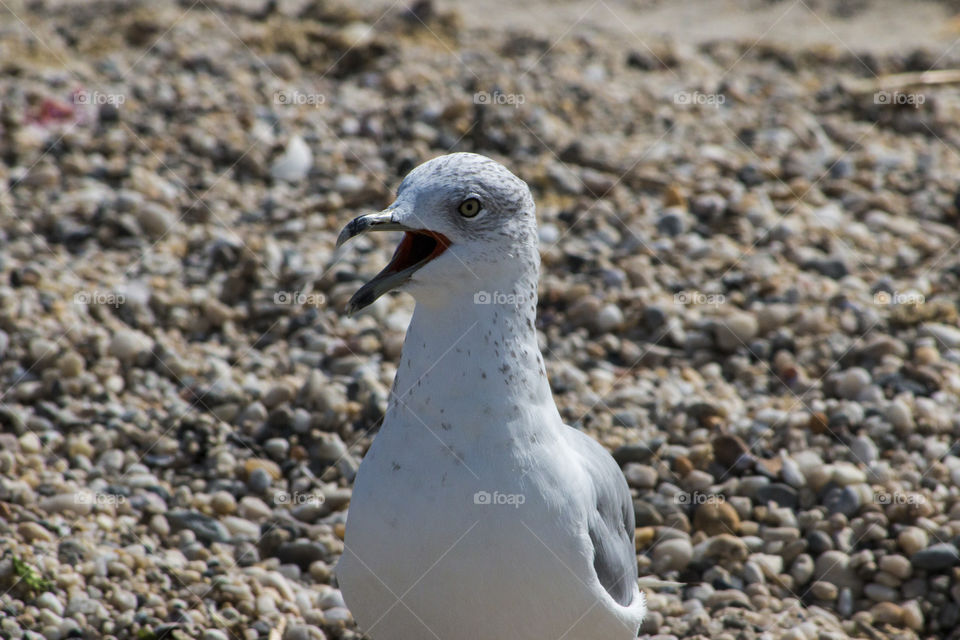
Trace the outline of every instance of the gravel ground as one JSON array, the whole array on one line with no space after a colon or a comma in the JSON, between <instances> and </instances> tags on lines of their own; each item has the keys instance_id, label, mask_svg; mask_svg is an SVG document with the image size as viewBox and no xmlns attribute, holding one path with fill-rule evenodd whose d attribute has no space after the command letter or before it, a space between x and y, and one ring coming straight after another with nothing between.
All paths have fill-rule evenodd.
<instances>
[{"instance_id":1,"label":"gravel ground","mask_svg":"<svg viewBox=\"0 0 960 640\"><path fill-rule=\"evenodd\" d=\"M538 329L561 414L613 450L635 494L640 573L686 584L647 593L651 611L641 630L652 637L721 639L960 638L960 261L959 257L960 93L954 83L897 84L893 74L960 67L960 50L938 57L921 48L892 55L858 54L843 47L787 48L768 42L725 40L687 46L676 40L648 41L626 50L578 33L551 40L512 30L472 28L456 13L425 1L384 15L319 1L267 6L216 3L122 3L105 0L75 4L10 2L0 9L0 543L0 638L359 639L333 578L355 471L383 413L413 300L389 295L356 319L341 314L349 294L389 259L395 237L364 237L340 256L333 251L337 230L353 216L384 206L404 173L425 159L453 150L482 152L503 162L530 184L539 204L543 262Z\"/></svg>"}]
</instances>

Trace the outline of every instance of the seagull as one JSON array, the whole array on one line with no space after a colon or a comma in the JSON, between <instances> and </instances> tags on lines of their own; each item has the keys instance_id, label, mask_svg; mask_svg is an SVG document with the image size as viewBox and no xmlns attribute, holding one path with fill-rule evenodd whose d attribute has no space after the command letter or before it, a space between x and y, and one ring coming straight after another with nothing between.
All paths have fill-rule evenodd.
<instances>
[{"instance_id":1,"label":"seagull","mask_svg":"<svg viewBox=\"0 0 960 640\"><path fill-rule=\"evenodd\" d=\"M363 309L390 290L401 289L413 295L416 302L382 426L359 467L347 516L344 550L336 569L337 583L361 630L374 640L623 640L636 638L647 608L639 584L634 538L635 522L631 494L616 461L595 439L563 423L551 393L535 327L540 259L534 199L527 185L500 163L476 153L455 153L430 160L412 170L399 186L395 201L383 212L361 216L347 223L336 244L373 231L403 231L403 236L389 264L356 292L348 304L349 314Z\"/></svg>"}]
</instances>

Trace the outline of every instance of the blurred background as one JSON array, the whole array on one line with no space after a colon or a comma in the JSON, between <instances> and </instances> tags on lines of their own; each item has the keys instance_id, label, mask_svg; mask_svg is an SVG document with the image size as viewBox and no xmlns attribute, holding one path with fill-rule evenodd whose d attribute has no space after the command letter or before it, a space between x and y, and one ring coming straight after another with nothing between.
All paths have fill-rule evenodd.
<instances>
[{"instance_id":1,"label":"blurred background","mask_svg":"<svg viewBox=\"0 0 960 640\"><path fill-rule=\"evenodd\" d=\"M342 315L348 296L388 261L397 239L381 233L334 252L336 234L351 217L384 207L404 174L431 157L458 150L489 154L529 183L538 202L542 264L538 329L551 383L564 419L601 441L620 462L635 498L640 573L685 584L648 593L647 637L722 639L960 638L960 258L960 137L960 6L954 2L818 1L548 2L195 0L160 2L0 0L0 638L169 638L305 640L361 638L333 578L356 469L382 418L413 303L407 295L386 296L357 318Z\"/></svg>"}]
</instances>

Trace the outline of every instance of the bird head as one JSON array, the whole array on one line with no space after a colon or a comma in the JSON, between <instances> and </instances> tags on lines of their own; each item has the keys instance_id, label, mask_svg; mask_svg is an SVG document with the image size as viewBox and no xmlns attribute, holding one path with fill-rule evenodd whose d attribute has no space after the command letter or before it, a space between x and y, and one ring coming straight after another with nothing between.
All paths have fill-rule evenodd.
<instances>
[{"instance_id":1,"label":"bird head","mask_svg":"<svg viewBox=\"0 0 960 640\"><path fill-rule=\"evenodd\" d=\"M481 155L470 153L456 153L435 158L420 165L408 174L399 187L395 201L382 212L361 216L348 223L337 239L338 247L355 236L374 231L400 231L404 234L389 264L354 294L348 305L348 313L353 313L369 305L389 290L402 288L418 299L438 299L500 286L509 286L524 276L531 276L535 283L539 265L534 201L528 186L498 162Z\"/></svg>"}]
</instances>

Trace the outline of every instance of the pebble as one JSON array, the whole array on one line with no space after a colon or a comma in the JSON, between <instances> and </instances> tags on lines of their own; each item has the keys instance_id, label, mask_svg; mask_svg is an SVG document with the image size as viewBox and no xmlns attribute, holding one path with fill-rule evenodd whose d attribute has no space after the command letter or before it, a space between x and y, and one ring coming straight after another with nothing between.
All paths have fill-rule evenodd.
<instances>
[{"instance_id":1,"label":"pebble","mask_svg":"<svg viewBox=\"0 0 960 640\"><path fill-rule=\"evenodd\" d=\"M883 556L877 563L880 569L902 580L909 578L912 572L912 567L909 559L901 555L895 554Z\"/></svg>"},{"instance_id":2,"label":"pebble","mask_svg":"<svg viewBox=\"0 0 960 640\"><path fill-rule=\"evenodd\" d=\"M272 515L272 511L270 507L259 498L255 496L245 496L238 501L237 512L239 516L245 519L253 521L259 521L268 518Z\"/></svg>"},{"instance_id":3,"label":"pebble","mask_svg":"<svg viewBox=\"0 0 960 640\"><path fill-rule=\"evenodd\" d=\"M640 489L651 489L657 486L658 480L658 474L655 468L645 465L632 462L626 464L623 469L624 474L630 486Z\"/></svg>"},{"instance_id":4,"label":"pebble","mask_svg":"<svg viewBox=\"0 0 960 640\"><path fill-rule=\"evenodd\" d=\"M226 491L218 491L212 495L210 503L215 513L219 515L228 515L234 513L237 508L237 503L233 495Z\"/></svg>"},{"instance_id":5,"label":"pebble","mask_svg":"<svg viewBox=\"0 0 960 640\"><path fill-rule=\"evenodd\" d=\"M736 510L726 502L707 502L697 507L693 521L694 530L702 531L709 536L725 533L737 534L740 524L740 518Z\"/></svg>"},{"instance_id":6,"label":"pebble","mask_svg":"<svg viewBox=\"0 0 960 640\"><path fill-rule=\"evenodd\" d=\"M837 391L840 397L852 400L856 399L859 395L871 382L871 377L868 371L860 367L854 367L844 371L838 376L837 383Z\"/></svg>"},{"instance_id":7,"label":"pebble","mask_svg":"<svg viewBox=\"0 0 960 640\"><path fill-rule=\"evenodd\" d=\"M912 566L916 569L928 571L943 571L960 564L960 552L956 546L950 543L936 543L911 555L910 559Z\"/></svg>"},{"instance_id":8,"label":"pebble","mask_svg":"<svg viewBox=\"0 0 960 640\"><path fill-rule=\"evenodd\" d=\"M655 546L652 553L654 571L659 574L675 571L680 571L686 568L693 558L693 549L689 541L685 539L678 538L662 541Z\"/></svg>"},{"instance_id":9,"label":"pebble","mask_svg":"<svg viewBox=\"0 0 960 640\"><path fill-rule=\"evenodd\" d=\"M137 219L140 225L150 238L156 241L160 240L170 232L175 226L177 222L177 217L174 212L159 203L151 202L146 202L137 209Z\"/></svg>"},{"instance_id":10,"label":"pebble","mask_svg":"<svg viewBox=\"0 0 960 640\"><path fill-rule=\"evenodd\" d=\"M111 339L109 347L109 353L123 362L130 362L141 353L148 351L152 348L152 340L142 333L138 331L129 329L123 329L116 332Z\"/></svg>"},{"instance_id":11,"label":"pebble","mask_svg":"<svg viewBox=\"0 0 960 640\"><path fill-rule=\"evenodd\" d=\"M35 454L40 452L42 448L42 444L40 438L36 433L30 431L20 436L18 442L21 452L28 454Z\"/></svg>"},{"instance_id":12,"label":"pebble","mask_svg":"<svg viewBox=\"0 0 960 640\"><path fill-rule=\"evenodd\" d=\"M828 601L832 601L836 600L839 594L839 589L835 584L823 581L814 581L811 585L809 590L812 596L819 600Z\"/></svg>"},{"instance_id":13,"label":"pebble","mask_svg":"<svg viewBox=\"0 0 960 640\"><path fill-rule=\"evenodd\" d=\"M22 538L28 542L53 542L54 539L53 534L43 527L35 522L21 522L17 528L17 532Z\"/></svg>"},{"instance_id":14,"label":"pebble","mask_svg":"<svg viewBox=\"0 0 960 640\"><path fill-rule=\"evenodd\" d=\"M295 135L290 138L284 151L271 165L270 174L276 179L288 182L298 182L306 178L313 164L313 155L310 148L301 136Z\"/></svg>"},{"instance_id":15,"label":"pebble","mask_svg":"<svg viewBox=\"0 0 960 640\"><path fill-rule=\"evenodd\" d=\"M270 488L273 479L269 471L263 468L254 468L249 474L247 480L247 485L251 491L257 494L263 494Z\"/></svg>"},{"instance_id":16,"label":"pebble","mask_svg":"<svg viewBox=\"0 0 960 640\"><path fill-rule=\"evenodd\" d=\"M925 531L917 527L905 527L899 534L897 540L900 547L908 557L912 557L921 550L926 548L929 542L929 537Z\"/></svg>"},{"instance_id":17,"label":"pebble","mask_svg":"<svg viewBox=\"0 0 960 640\"><path fill-rule=\"evenodd\" d=\"M733 351L745 346L757 334L758 324L754 315L746 312L735 312L718 322L716 329L716 339L720 348L727 351Z\"/></svg>"},{"instance_id":18,"label":"pebble","mask_svg":"<svg viewBox=\"0 0 960 640\"><path fill-rule=\"evenodd\" d=\"M901 609L902 621L908 628L918 632L924 629L925 623L923 612L919 604L916 600L910 600L902 605Z\"/></svg>"},{"instance_id":19,"label":"pebble","mask_svg":"<svg viewBox=\"0 0 960 640\"><path fill-rule=\"evenodd\" d=\"M229 534L225 527L218 521L201 513L192 511L169 511L165 516L171 528L175 532L183 529L187 529L194 533L198 538L207 542L226 542L229 538Z\"/></svg>"},{"instance_id":20,"label":"pebble","mask_svg":"<svg viewBox=\"0 0 960 640\"><path fill-rule=\"evenodd\" d=\"M861 434L850 440L850 449L856 461L868 466L879 458L879 449L872 439L867 435Z\"/></svg>"},{"instance_id":21,"label":"pebble","mask_svg":"<svg viewBox=\"0 0 960 640\"><path fill-rule=\"evenodd\" d=\"M869 598L878 602L892 602L898 599L899 594L897 590L888 586L876 583L869 583L864 588L864 594Z\"/></svg>"},{"instance_id":22,"label":"pebble","mask_svg":"<svg viewBox=\"0 0 960 640\"><path fill-rule=\"evenodd\" d=\"M771 503L792 509L796 508L799 502L799 495L796 488L787 484L777 483L771 483L759 487L756 492L756 498L758 502L762 504Z\"/></svg>"},{"instance_id":23,"label":"pebble","mask_svg":"<svg viewBox=\"0 0 960 640\"><path fill-rule=\"evenodd\" d=\"M603 333L615 330L623 324L624 320L623 312L617 305L611 304L603 306L597 314L593 327L596 331Z\"/></svg>"},{"instance_id":24,"label":"pebble","mask_svg":"<svg viewBox=\"0 0 960 640\"><path fill-rule=\"evenodd\" d=\"M814 574L817 580L832 584L842 589L848 588L859 593L862 587L862 582L850 564L850 558L845 552L831 550L823 552L816 560Z\"/></svg>"}]
</instances>

